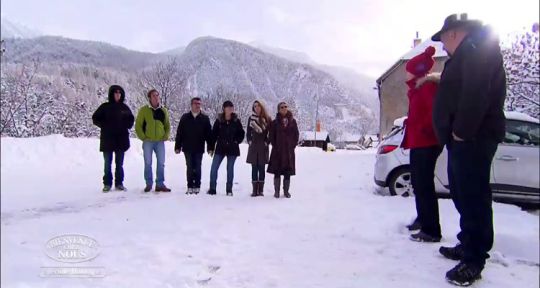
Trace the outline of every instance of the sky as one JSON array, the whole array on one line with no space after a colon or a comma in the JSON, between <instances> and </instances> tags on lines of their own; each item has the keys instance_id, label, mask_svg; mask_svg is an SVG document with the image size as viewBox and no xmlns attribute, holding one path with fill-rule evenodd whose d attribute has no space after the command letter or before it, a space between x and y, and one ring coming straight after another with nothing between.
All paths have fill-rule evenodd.
<instances>
[{"instance_id":1,"label":"sky","mask_svg":"<svg viewBox=\"0 0 540 288\"><path fill-rule=\"evenodd\" d=\"M412 47L416 32L425 40L441 28L445 17L453 13L469 12L470 17L479 19L494 26L502 35L531 26L539 19L539 0L514 0L510 1L474 0L432 1L417 0L250 0L209 1L155 0L1 0L1 17L49 35L57 35L78 39L102 41L139 51L160 52L187 45L196 37L211 36L235 40L247 43L255 41L267 45L306 53L317 63L349 67L367 76L378 77Z\"/></svg>"}]
</instances>

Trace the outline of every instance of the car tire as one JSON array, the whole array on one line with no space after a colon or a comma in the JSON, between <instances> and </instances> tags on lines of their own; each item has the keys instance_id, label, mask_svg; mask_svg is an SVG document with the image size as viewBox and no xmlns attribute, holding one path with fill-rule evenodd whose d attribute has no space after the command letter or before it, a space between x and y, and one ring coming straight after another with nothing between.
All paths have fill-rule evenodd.
<instances>
[{"instance_id":1,"label":"car tire","mask_svg":"<svg viewBox=\"0 0 540 288\"><path fill-rule=\"evenodd\" d=\"M414 196L414 192L412 187L411 174L410 167L406 166L407 167L401 167L392 172L389 178L388 185L391 196L396 196L398 195L404 197Z\"/></svg>"}]
</instances>

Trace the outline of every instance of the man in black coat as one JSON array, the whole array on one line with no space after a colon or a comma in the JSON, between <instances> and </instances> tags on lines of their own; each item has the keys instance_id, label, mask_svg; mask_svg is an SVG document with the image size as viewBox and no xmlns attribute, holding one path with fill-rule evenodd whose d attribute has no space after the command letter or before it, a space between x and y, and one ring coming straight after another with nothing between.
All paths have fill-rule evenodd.
<instances>
[{"instance_id":1,"label":"man in black coat","mask_svg":"<svg viewBox=\"0 0 540 288\"><path fill-rule=\"evenodd\" d=\"M108 97L108 102L101 104L92 117L93 123L101 129L100 140L100 149L103 153L105 161L103 183L104 185L103 192L109 192L111 188L113 179L111 167L114 152L115 162L115 189L123 191L127 189L123 186L124 174L123 167L124 153L130 148L129 131L133 126L134 122L134 117L129 107L124 103L125 97L125 91L121 86L113 85L109 88Z\"/></svg>"},{"instance_id":2,"label":"man in black coat","mask_svg":"<svg viewBox=\"0 0 540 288\"><path fill-rule=\"evenodd\" d=\"M201 180L201 173L202 159L204 152L205 141L208 146L208 150L214 150L210 148L211 134L211 124L208 116L202 113L201 108L202 103L200 98L193 98L191 101L191 111L183 115L180 120L177 130L175 148L175 153L178 154L183 151L185 156L187 169L187 185L188 189L186 194L197 194L200 192Z\"/></svg>"},{"instance_id":3,"label":"man in black coat","mask_svg":"<svg viewBox=\"0 0 540 288\"><path fill-rule=\"evenodd\" d=\"M447 18L442 29L432 37L432 41L441 41L450 58L445 64L434 106L433 117L435 129L440 144L446 145L448 152L448 174L453 201L460 215L460 224L461 232L457 235L460 242L456 247L441 247L440 252L444 257L461 261L456 267L446 273L446 277L449 282L462 286L467 286L479 279L493 242L492 192L490 188L490 175L492 161L498 145L505 135L505 119L503 110L506 93L506 79L501 51L498 40L488 27L482 25L480 21L466 19L468 14L454 15Z\"/></svg>"}]
</instances>

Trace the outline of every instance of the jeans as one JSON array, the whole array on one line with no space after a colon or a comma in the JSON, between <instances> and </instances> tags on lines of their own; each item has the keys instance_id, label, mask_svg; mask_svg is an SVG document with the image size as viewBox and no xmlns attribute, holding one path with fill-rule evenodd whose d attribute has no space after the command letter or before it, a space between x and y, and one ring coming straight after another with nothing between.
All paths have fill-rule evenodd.
<instances>
[{"instance_id":1,"label":"jeans","mask_svg":"<svg viewBox=\"0 0 540 288\"><path fill-rule=\"evenodd\" d=\"M103 152L104 160L104 169L103 184L107 186L112 186L112 182L113 178L111 165L112 167L113 154L114 152L115 158L115 186L123 185L124 175L123 165L124 157L124 152L119 151L119 152L106 151Z\"/></svg>"},{"instance_id":2,"label":"jeans","mask_svg":"<svg viewBox=\"0 0 540 288\"><path fill-rule=\"evenodd\" d=\"M211 168L210 179L210 190L216 190L218 174L218 170L223 160L227 157L227 175L226 190L231 192L232 188L234 179L234 164L236 160L237 156L228 156L216 154L213 159Z\"/></svg>"},{"instance_id":3,"label":"jeans","mask_svg":"<svg viewBox=\"0 0 540 288\"><path fill-rule=\"evenodd\" d=\"M259 181L264 182L265 180L265 164L261 164L257 165L258 164L252 164L252 182L256 182Z\"/></svg>"},{"instance_id":4,"label":"jeans","mask_svg":"<svg viewBox=\"0 0 540 288\"><path fill-rule=\"evenodd\" d=\"M492 199L492 191L490 185L491 164L498 145L495 141L484 140L462 142L452 141L447 147L449 152L448 173L451 194L454 204L460 215L460 226L461 230L457 236L463 246L464 252L464 262L484 266L494 242Z\"/></svg>"},{"instance_id":5,"label":"jeans","mask_svg":"<svg viewBox=\"0 0 540 288\"><path fill-rule=\"evenodd\" d=\"M433 147L417 148L411 149L410 154L410 159L412 183L414 189L416 206L418 220L421 224L421 231L433 237L441 237L441 229L439 221L439 213L438 202L435 190L434 177L435 177L434 172L438 156L439 156L442 151L442 147L438 146L431 146Z\"/></svg>"},{"instance_id":6,"label":"jeans","mask_svg":"<svg viewBox=\"0 0 540 288\"><path fill-rule=\"evenodd\" d=\"M186 163L187 168L186 172L187 186L189 188L200 188L201 184L201 167L202 163L203 153L189 153L184 152Z\"/></svg>"},{"instance_id":7,"label":"jeans","mask_svg":"<svg viewBox=\"0 0 540 288\"><path fill-rule=\"evenodd\" d=\"M164 181L165 151L165 145L164 141L143 141L144 166L144 175L147 187L153 185L152 160L154 151L157 159L157 164L156 173L157 177L156 182L156 186L164 186Z\"/></svg>"}]
</instances>

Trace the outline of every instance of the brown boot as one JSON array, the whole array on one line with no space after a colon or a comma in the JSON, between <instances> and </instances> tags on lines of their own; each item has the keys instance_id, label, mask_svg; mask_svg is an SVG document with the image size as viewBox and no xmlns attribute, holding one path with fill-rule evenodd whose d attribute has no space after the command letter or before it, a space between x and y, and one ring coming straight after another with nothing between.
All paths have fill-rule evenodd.
<instances>
[{"instance_id":1,"label":"brown boot","mask_svg":"<svg viewBox=\"0 0 540 288\"><path fill-rule=\"evenodd\" d=\"M258 196L259 184L259 182L257 181L252 181L253 190L252 191L251 197L255 197Z\"/></svg>"},{"instance_id":2,"label":"brown boot","mask_svg":"<svg viewBox=\"0 0 540 288\"><path fill-rule=\"evenodd\" d=\"M275 192L274 196L275 198L279 198L280 196L281 177L275 177L274 180L274 186Z\"/></svg>"},{"instance_id":3,"label":"brown boot","mask_svg":"<svg viewBox=\"0 0 540 288\"><path fill-rule=\"evenodd\" d=\"M291 198L291 195L289 193L290 183L290 179L286 180L284 179L283 183L284 195L287 198Z\"/></svg>"},{"instance_id":4,"label":"brown boot","mask_svg":"<svg viewBox=\"0 0 540 288\"><path fill-rule=\"evenodd\" d=\"M156 186L155 191L156 192L171 192L171 189L167 188L164 184L163 186Z\"/></svg>"},{"instance_id":5,"label":"brown boot","mask_svg":"<svg viewBox=\"0 0 540 288\"><path fill-rule=\"evenodd\" d=\"M259 181L258 184L259 182L258 189L258 196L264 196L263 191L264 193L264 186L265 182L263 181Z\"/></svg>"}]
</instances>

